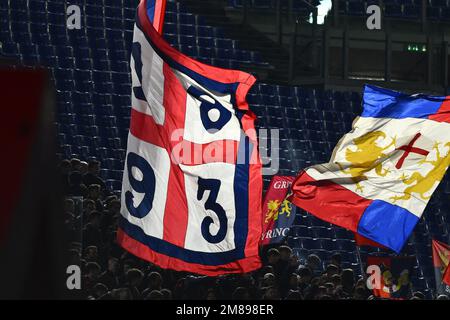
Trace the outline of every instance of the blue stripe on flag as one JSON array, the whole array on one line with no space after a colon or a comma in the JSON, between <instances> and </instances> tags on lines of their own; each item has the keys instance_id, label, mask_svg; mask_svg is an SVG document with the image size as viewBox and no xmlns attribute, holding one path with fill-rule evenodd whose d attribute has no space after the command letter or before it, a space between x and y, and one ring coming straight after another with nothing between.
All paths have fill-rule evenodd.
<instances>
[{"instance_id":1,"label":"blue stripe on flag","mask_svg":"<svg viewBox=\"0 0 450 320\"><path fill-rule=\"evenodd\" d=\"M156 1L159 1L157 0L147 0L147 14L149 18L149 19L153 24L154 20L155 14Z\"/></svg>"},{"instance_id":2,"label":"blue stripe on flag","mask_svg":"<svg viewBox=\"0 0 450 320\"><path fill-rule=\"evenodd\" d=\"M358 224L358 233L365 237L394 250L398 253L400 252L403 246L408 239L412 231L417 223L419 218L404 208L397 206L381 200L374 200L367 208L364 212Z\"/></svg>"},{"instance_id":3,"label":"blue stripe on flag","mask_svg":"<svg viewBox=\"0 0 450 320\"><path fill-rule=\"evenodd\" d=\"M445 97L421 95L410 95L370 85L366 85L364 90L363 101L363 110L362 117L387 118L394 118L398 119L407 118L427 118L431 115L435 114L439 109L444 101Z\"/></svg>"},{"instance_id":4,"label":"blue stripe on flag","mask_svg":"<svg viewBox=\"0 0 450 320\"><path fill-rule=\"evenodd\" d=\"M195 251L179 247L161 239L148 235L138 226L131 223L120 214L119 221L119 226L126 234L135 240L145 245L150 249L158 253L177 258L186 262L214 266L230 263L244 258L241 248L228 251L225 252L211 253Z\"/></svg>"},{"instance_id":5,"label":"blue stripe on flag","mask_svg":"<svg viewBox=\"0 0 450 320\"><path fill-rule=\"evenodd\" d=\"M233 232L234 232L235 248L243 258L245 255L245 249L248 232L248 203L249 193L248 189L249 183L249 164L251 152L253 151L253 144L251 144L248 137L243 133L241 133L241 138L239 144L237 158L237 162L235 166L234 188L235 208L235 222Z\"/></svg>"}]
</instances>

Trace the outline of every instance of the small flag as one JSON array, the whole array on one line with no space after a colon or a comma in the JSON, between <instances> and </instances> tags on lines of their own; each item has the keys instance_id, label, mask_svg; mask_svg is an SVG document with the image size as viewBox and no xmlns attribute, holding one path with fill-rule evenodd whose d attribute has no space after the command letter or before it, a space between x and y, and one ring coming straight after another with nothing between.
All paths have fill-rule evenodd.
<instances>
[{"instance_id":1,"label":"small flag","mask_svg":"<svg viewBox=\"0 0 450 320\"><path fill-rule=\"evenodd\" d=\"M450 246L436 240L432 240L432 250L434 270L435 274L436 288L438 294L450 294L449 268L450 254Z\"/></svg>"},{"instance_id":2,"label":"small flag","mask_svg":"<svg viewBox=\"0 0 450 320\"><path fill-rule=\"evenodd\" d=\"M274 176L272 179L264 199L263 206L263 232L261 240L261 245L273 244L281 242L288 234L295 218L296 211L295 206L293 206L287 198L292 182L295 177L285 176Z\"/></svg>"},{"instance_id":3,"label":"small flag","mask_svg":"<svg viewBox=\"0 0 450 320\"><path fill-rule=\"evenodd\" d=\"M414 264L413 258L405 257L387 257L367 256L367 266L378 266L380 273L378 274L373 274L372 277L379 277L379 279L375 279L371 282L373 295L377 297L391 299L405 299L409 298L412 292L412 285L410 277Z\"/></svg>"}]
</instances>

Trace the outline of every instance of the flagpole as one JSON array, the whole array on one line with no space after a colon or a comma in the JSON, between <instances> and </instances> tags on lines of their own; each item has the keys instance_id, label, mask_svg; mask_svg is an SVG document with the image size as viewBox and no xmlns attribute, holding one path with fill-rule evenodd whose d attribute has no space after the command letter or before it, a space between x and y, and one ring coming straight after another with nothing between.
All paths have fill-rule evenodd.
<instances>
[{"instance_id":1,"label":"flagpole","mask_svg":"<svg viewBox=\"0 0 450 320\"><path fill-rule=\"evenodd\" d=\"M359 261L360 267L361 271L360 269L362 275L365 280L366 278L366 272L365 274L364 270L361 257L360 250L360 248L357 244L356 246L357 256Z\"/></svg>"}]
</instances>

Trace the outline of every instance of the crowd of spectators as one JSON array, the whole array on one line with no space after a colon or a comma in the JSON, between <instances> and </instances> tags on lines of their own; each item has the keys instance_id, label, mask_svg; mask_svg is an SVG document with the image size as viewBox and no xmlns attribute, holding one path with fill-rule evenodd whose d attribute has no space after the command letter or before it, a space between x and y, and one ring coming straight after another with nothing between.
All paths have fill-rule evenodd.
<instances>
[{"instance_id":1,"label":"crowd of spectators","mask_svg":"<svg viewBox=\"0 0 450 320\"><path fill-rule=\"evenodd\" d=\"M70 263L80 265L83 274L82 283L83 295L88 299L96 300L125 299L143 300L198 299L206 300L225 299L242 300L251 299L274 300L317 300L350 299L362 300L375 299L367 288L365 279L357 277L352 269L342 269L341 264L341 257L337 252L325 265L316 254L311 254L300 261L289 246L284 245L268 248L262 253L263 267L255 272L244 274L233 274L215 277L209 277L163 269L135 257L119 247L116 242L117 219L120 213L120 197L106 189L105 183L100 177L100 165L99 161L84 162L77 159L62 160L60 165L63 176L63 187L67 197L65 201L65 223L70 241ZM411 294L411 299L425 299L424 295L419 292Z\"/></svg>"}]
</instances>

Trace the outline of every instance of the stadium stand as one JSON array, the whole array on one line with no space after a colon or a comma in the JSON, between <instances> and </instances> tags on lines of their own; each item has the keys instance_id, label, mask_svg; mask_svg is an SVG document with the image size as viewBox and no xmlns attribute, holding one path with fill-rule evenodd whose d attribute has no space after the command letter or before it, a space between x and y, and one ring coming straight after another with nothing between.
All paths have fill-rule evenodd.
<instances>
[{"instance_id":1,"label":"stadium stand","mask_svg":"<svg viewBox=\"0 0 450 320\"><path fill-rule=\"evenodd\" d=\"M422 1L418 0L386 0L388 1L383 1L385 14L387 18L416 19L421 18L422 12ZM429 20L434 21L450 21L450 13L447 0L428 0L426 8L426 15ZM339 12L344 15L359 16L365 15L367 6L373 4L379 4L379 1L369 1L339 0Z\"/></svg>"},{"instance_id":2,"label":"stadium stand","mask_svg":"<svg viewBox=\"0 0 450 320\"><path fill-rule=\"evenodd\" d=\"M137 0L72 0L69 4L79 4L86 14L83 19L84 27L80 30L66 30L64 14L66 4L58 0L8 0L0 2L0 54L18 61L25 66L43 65L50 68L57 92L59 109L56 124L60 148L60 160L76 158L82 161L101 160L100 178L106 185L106 195L120 196L120 190L129 123L131 89L129 67L131 41ZM257 115L259 128L282 128L280 135L280 175L296 175L299 169L328 160L335 145L341 136L350 130L352 121L361 111L361 97L358 93L259 83L249 92L248 101ZM209 64L229 68L238 68L243 64L269 66L257 52L241 50L237 41L226 37L224 30L207 25L200 15L191 14L180 2L169 1L164 36L169 43L188 55ZM320 257L322 270L330 263L333 254L340 254L342 261L341 268L352 268L356 277L361 276L360 262L369 254L380 253L382 249L363 247L357 252L352 234L343 229L327 224L299 209L292 231L286 242L302 264L307 264L311 253ZM432 238L446 242L449 238L450 211L447 204L450 193L450 181L447 176L436 192L415 232L402 254L416 257L417 263L412 277L414 290L420 290L429 298L433 297L434 283L430 244ZM98 245L102 260L101 267L84 256L89 274L109 270L106 266L114 263L111 252L115 251L111 226L106 224L107 232L102 242L107 249L105 253L90 232L91 245ZM413 18L420 14L418 3L413 0L385 0L386 13L394 17ZM449 3L445 0L429 1L429 18L450 20ZM340 11L345 14L358 15L364 11L367 2L355 1L341 1ZM176 289L174 276L164 271L164 285ZM270 8L272 1L250 1L253 7ZM95 297L104 288L93 283L88 293ZM159 277L153 273L156 268L147 269L149 282ZM143 278L138 269L134 274L125 273L127 277ZM185 282L202 283L200 278L185 278ZM233 0L228 5L238 7L242 2ZM118 287L104 280L109 290ZM111 199L99 204L109 206ZM130 288L132 298L139 296ZM130 262L128 267L137 266L137 262ZM264 177L266 187L271 177ZM99 201L99 197L93 197L94 202Z\"/></svg>"}]
</instances>

